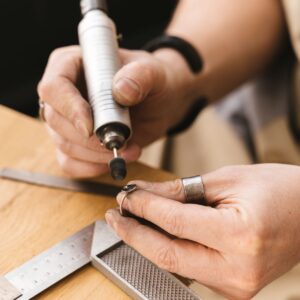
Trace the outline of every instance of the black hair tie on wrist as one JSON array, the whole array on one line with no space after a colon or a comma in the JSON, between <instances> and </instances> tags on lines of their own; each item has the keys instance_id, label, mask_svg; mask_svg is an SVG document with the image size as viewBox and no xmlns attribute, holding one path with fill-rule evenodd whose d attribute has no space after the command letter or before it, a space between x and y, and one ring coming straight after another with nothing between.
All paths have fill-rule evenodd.
<instances>
[{"instance_id":1,"label":"black hair tie on wrist","mask_svg":"<svg viewBox=\"0 0 300 300\"><path fill-rule=\"evenodd\" d=\"M171 48L177 50L184 58L188 64L192 72L196 74L200 72L203 68L203 61L201 57L195 48L188 42L181 38L173 36L162 35L148 42L143 48L145 50L149 52L153 52L158 49L163 48Z\"/></svg>"},{"instance_id":2,"label":"black hair tie on wrist","mask_svg":"<svg viewBox=\"0 0 300 300\"><path fill-rule=\"evenodd\" d=\"M194 47L188 42L181 38L173 36L163 35L147 43L143 48L145 50L149 52L153 52L161 48L171 48L177 51L183 56L192 72L196 74L202 71L204 63L202 58ZM207 106L208 102L206 98L203 97L196 100L191 107L188 113L182 121L174 127L169 129L167 134L170 136L177 134L183 131L189 127L194 121L197 117L200 112Z\"/></svg>"}]
</instances>

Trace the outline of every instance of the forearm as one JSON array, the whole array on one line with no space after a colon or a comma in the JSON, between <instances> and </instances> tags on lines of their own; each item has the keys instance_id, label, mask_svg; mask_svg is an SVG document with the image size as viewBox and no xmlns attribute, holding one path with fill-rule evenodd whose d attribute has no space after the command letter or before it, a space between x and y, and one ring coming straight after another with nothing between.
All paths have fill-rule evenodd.
<instances>
[{"instance_id":1,"label":"forearm","mask_svg":"<svg viewBox=\"0 0 300 300\"><path fill-rule=\"evenodd\" d=\"M233 0L180 0L173 18L167 30L168 34L182 37L194 45L204 59L204 70L198 76L189 76L195 94L204 95L211 101L217 100L245 81L254 76L261 71L269 64L284 45L285 37L285 23L280 1L276 0L253 0L249 1ZM176 68L184 68L183 61L179 61ZM167 59L167 55L159 53L157 55ZM183 70L182 77L187 75L187 70Z\"/></svg>"}]
</instances>

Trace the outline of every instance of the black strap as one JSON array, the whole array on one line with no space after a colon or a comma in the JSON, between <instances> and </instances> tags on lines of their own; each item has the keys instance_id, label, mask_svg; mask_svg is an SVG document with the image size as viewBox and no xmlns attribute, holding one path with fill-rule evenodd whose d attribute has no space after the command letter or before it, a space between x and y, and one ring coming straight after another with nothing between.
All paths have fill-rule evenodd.
<instances>
[{"instance_id":1,"label":"black strap","mask_svg":"<svg viewBox=\"0 0 300 300\"><path fill-rule=\"evenodd\" d=\"M208 103L207 99L203 97L204 98L201 98L197 99L191 107L187 114L182 121L178 123L175 127L170 128L167 133L168 136L172 136L184 131L185 130L190 127L193 122L194 122L198 115L208 104Z\"/></svg>"},{"instance_id":2,"label":"black strap","mask_svg":"<svg viewBox=\"0 0 300 300\"><path fill-rule=\"evenodd\" d=\"M162 35L147 43L143 48L145 50L151 52L161 48L171 48L176 50L184 57L190 68L193 73L196 74L200 72L203 68L204 63L202 58L194 47L188 42L181 38L173 36ZM177 134L183 131L189 127L194 121L198 115L208 103L207 99L203 97L196 100L183 120L173 128L169 129L168 136Z\"/></svg>"},{"instance_id":3,"label":"black strap","mask_svg":"<svg viewBox=\"0 0 300 300\"><path fill-rule=\"evenodd\" d=\"M184 57L193 73L199 73L203 68L203 62L202 58L194 47L188 42L181 38L173 36L163 35L152 40L145 45L143 49L150 52L153 52L158 49L163 48L171 48L176 50Z\"/></svg>"}]
</instances>

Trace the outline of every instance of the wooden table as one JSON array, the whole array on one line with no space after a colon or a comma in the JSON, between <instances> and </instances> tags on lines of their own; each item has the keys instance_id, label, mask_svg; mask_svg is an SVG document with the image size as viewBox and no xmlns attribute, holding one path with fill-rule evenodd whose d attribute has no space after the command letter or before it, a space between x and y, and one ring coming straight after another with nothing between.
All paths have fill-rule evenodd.
<instances>
[{"instance_id":1,"label":"wooden table","mask_svg":"<svg viewBox=\"0 0 300 300\"><path fill-rule=\"evenodd\" d=\"M114 198L75 193L33 186L0 179L0 276L19 266L33 257L88 225L99 219L103 219L106 210L116 206L116 202ZM0 106L0 167L11 167L40 172L50 174L64 176L55 160L54 149L41 122ZM51 288L37 298L41 299L130 299L122 291L91 266L87 266ZM136 163L130 166L128 180L135 178L157 181L173 178L170 174ZM108 175L99 179L104 182L112 182Z\"/></svg>"}]
</instances>

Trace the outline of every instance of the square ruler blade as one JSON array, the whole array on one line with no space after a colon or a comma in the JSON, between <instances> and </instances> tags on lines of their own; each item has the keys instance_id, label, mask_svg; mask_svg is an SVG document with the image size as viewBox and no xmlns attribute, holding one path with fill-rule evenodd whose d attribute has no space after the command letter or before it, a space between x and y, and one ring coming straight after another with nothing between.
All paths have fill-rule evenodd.
<instances>
[{"instance_id":1,"label":"square ruler blade","mask_svg":"<svg viewBox=\"0 0 300 300\"><path fill-rule=\"evenodd\" d=\"M84 266L90 262L91 245L93 236L94 224L92 224L51 248L36 256L21 266L11 271L4 276L5 278L16 291L18 291L21 296L17 297L10 297L7 295L1 293L1 284L0 287L0 299L6 300L19 299L23 300L32 298L77 270Z\"/></svg>"},{"instance_id":2,"label":"square ruler blade","mask_svg":"<svg viewBox=\"0 0 300 300\"><path fill-rule=\"evenodd\" d=\"M160 269L129 246L123 243L119 237L108 227L104 221L98 221L40 254L18 268L8 273L2 278L0 278L0 300L26 300L32 298L90 262L95 267L122 289L126 293L134 299L139 300L161 300L165 299L180 300L196 300L200 298L173 275Z\"/></svg>"}]
</instances>

